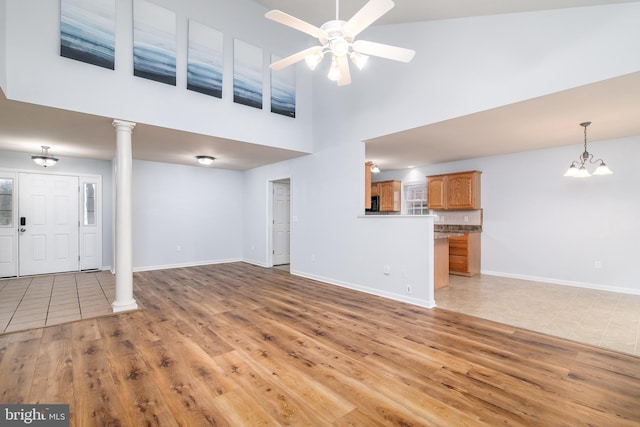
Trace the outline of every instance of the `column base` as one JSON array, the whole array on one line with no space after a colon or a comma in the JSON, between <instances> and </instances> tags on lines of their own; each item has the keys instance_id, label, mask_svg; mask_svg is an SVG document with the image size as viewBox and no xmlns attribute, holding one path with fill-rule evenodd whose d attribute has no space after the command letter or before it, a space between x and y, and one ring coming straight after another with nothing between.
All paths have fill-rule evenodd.
<instances>
[{"instance_id":1,"label":"column base","mask_svg":"<svg viewBox=\"0 0 640 427\"><path fill-rule=\"evenodd\" d=\"M123 303L114 301L112 304L112 308L114 313L126 311L129 311L138 309L138 306L135 300L132 299L131 301Z\"/></svg>"}]
</instances>

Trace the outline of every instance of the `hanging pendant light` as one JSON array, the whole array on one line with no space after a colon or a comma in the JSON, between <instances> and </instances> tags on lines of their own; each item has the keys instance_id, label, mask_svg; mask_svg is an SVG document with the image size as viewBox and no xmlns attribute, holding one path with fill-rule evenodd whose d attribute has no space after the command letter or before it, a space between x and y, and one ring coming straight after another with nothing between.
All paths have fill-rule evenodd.
<instances>
[{"instance_id":1,"label":"hanging pendant light","mask_svg":"<svg viewBox=\"0 0 640 427\"><path fill-rule=\"evenodd\" d=\"M607 166L602 159L593 160L594 155L587 151L587 128L592 122L584 122L579 124L584 128L584 151L577 161L573 161L564 175L565 176L580 178L590 177L592 174L587 170L586 165L588 163L594 164L600 162L593 174L594 175L607 175L613 173Z\"/></svg>"},{"instance_id":2,"label":"hanging pendant light","mask_svg":"<svg viewBox=\"0 0 640 427\"><path fill-rule=\"evenodd\" d=\"M58 162L57 158L50 156L48 151L50 147L46 146L41 146L42 152L40 155L31 156L31 158L36 164L40 166L47 167L54 166Z\"/></svg>"}]
</instances>

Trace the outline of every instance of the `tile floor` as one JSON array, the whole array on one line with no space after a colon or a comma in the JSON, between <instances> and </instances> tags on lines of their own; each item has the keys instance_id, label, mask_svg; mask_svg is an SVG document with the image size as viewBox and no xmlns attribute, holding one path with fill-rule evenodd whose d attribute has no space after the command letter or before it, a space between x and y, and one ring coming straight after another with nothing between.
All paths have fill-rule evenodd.
<instances>
[{"instance_id":1,"label":"tile floor","mask_svg":"<svg viewBox=\"0 0 640 427\"><path fill-rule=\"evenodd\" d=\"M6 279L0 279L0 333L5 333L58 324L105 315L112 313L111 303L115 297L115 276L108 272L88 272L86 273L70 273Z\"/></svg>"},{"instance_id":2,"label":"tile floor","mask_svg":"<svg viewBox=\"0 0 640 427\"><path fill-rule=\"evenodd\" d=\"M470 278L450 275L450 286L435 291L435 300L438 307L564 338L635 355L640 356L640 295L633 295L499 277L495 276L481 275Z\"/></svg>"}]
</instances>

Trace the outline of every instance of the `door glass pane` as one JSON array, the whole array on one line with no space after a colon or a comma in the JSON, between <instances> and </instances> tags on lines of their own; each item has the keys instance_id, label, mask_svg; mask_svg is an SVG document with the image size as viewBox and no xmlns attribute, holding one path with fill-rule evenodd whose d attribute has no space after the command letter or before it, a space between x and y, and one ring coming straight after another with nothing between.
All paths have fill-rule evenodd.
<instances>
[{"instance_id":1,"label":"door glass pane","mask_svg":"<svg viewBox=\"0 0 640 427\"><path fill-rule=\"evenodd\" d=\"M0 226L12 226L13 210L13 179L7 178L0 178Z\"/></svg>"},{"instance_id":2,"label":"door glass pane","mask_svg":"<svg viewBox=\"0 0 640 427\"><path fill-rule=\"evenodd\" d=\"M84 225L96 225L95 210L95 197L96 183L84 183L83 200L83 219Z\"/></svg>"}]
</instances>

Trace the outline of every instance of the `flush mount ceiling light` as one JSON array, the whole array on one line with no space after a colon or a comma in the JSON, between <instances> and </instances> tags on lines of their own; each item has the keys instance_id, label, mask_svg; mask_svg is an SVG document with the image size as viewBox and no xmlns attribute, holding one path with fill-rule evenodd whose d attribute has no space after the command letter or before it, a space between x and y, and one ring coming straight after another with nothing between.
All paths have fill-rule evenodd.
<instances>
[{"instance_id":1,"label":"flush mount ceiling light","mask_svg":"<svg viewBox=\"0 0 640 427\"><path fill-rule=\"evenodd\" d=\"M54 166L58 161L58 159L50 156L48 151L50 147L46 146L41 146L42 152L40 155L31 156L31 158L37 165L45 167Z\"/></svg>"},{"instance_id":2,"label":"flush mount ceiling light","mask_svg":"<svg viewBox=\"0 0 640 427\"><path fill-rule=\"evenodd\" d=\"M600 162L596 169L593 173L593 175L605 175L612 174L612 172L606 165L602 159L594 160L594 156L587 151L587 128L592 122L584 122L579 124L584 128L584 151L577 161L573 161L564 176L574 177L579 178L590 177L591 173L587 170L586 166L587 162L593 164Z\"/></svg>"},{"instance_id":3,"label":"flush mount ceiling light","mask_svg":"<svg viewBox=\"0 0 640 427\"><path fill-rule=\"evenodd\" d=\"M215 157L204 155L198 155L200 156L196 156L196 158L199 164L206 166L208 166L212 164L214 162L215 158Z\"/></svg>"},{"instance_id":4,"label":"flush mount ceiling light","mask_svg":"<svg viewBox=\"0 0 640 427\"><path fill-rule=\"evenodd\" d=\"M270 69L279 70L304 59L308 67L312 70L321 62L325 54L331 53L331 66L327 77L332 81L336 81L338 86L343 86L351 83L348 57L360 69L364 68L369 55L404 62L410 62L415 54L414 50L402 48L384 44L361 40L353 41L357 35L394 7L394 2L390 0L370 0L348 21L339 20L339 0L336 0L336 19L324 23L320 28L278 10L270 10L264 17L310 35L318 39L321 45L306 49L271 64Z\"/></svg>"},{"instance_id":5,"label":"flush mount ceiling light","mask_svg":"<svg viewBox=\"0 0 640 427\"><path fill-rule=\"evenodd\" d=\"M372 173L378 173L380 172L380 168L375 163L373 164L372 165L370 169Z\"/></svg>"}]
</instances>

